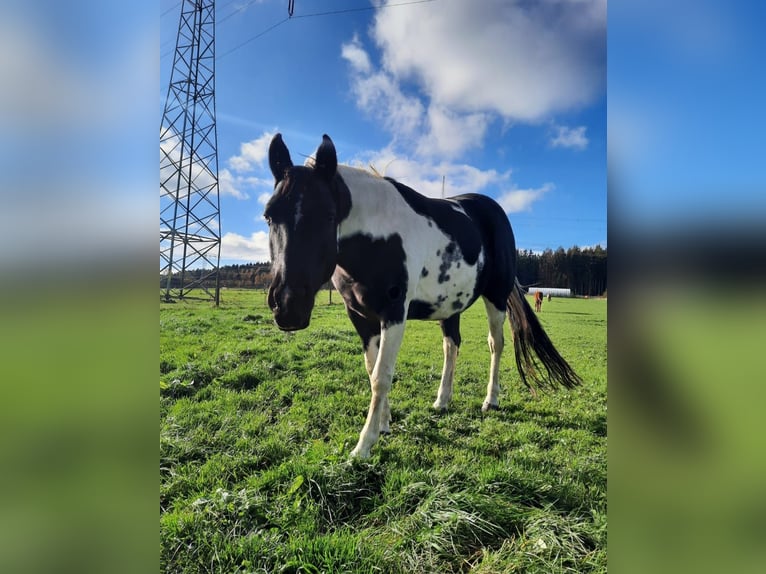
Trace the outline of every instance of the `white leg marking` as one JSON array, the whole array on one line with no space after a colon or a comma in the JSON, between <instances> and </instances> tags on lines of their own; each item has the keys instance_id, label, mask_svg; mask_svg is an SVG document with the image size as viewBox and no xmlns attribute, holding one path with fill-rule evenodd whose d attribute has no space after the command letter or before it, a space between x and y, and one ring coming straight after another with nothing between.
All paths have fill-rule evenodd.
<instances>
[{"instance_id":1,"label":"white leg marking","mask_svg":"<svg viewBox=\"0 0 766 574\"><path fill-rule=\"evenodd\" d=\"M377 358L380 345L380 335L375 335L370 340L367 348L364 354L365 366L372 385L372 374ZM390 410L387 395L384 401L382 415L380 421L380 433L385 434L390 433Z\"/></svg>"},{"instance_id":2,"label":"white leg marking","mask_svg":"<svg viewBox=\"0 0 766 574\"><path fill-rule=\"evenodd\" d=\"M452 397L453 391L453 385L456 360L458 353L458 346L454 343L450 337L443 337L444 364L441 381L436 400L433 405L434 409L442 411L446 409Z\"/></svg>"},{"instance_id":3,"label":"white leg marking","mask_svg":"<svg viewBox=\"0 0 766 574\"><path fill-rule=\"evenodd\" d=\"M487 394L481 410L485 412L491 409L497 409L499 404L498 400L499 388L499 375L500 361L504 346L504 341L503 328L507 312L498 310L495 306L486 299L484 299L485 306L488 318L489 328L488 343L491 355L490 374L487 389Z\"/></svg>"},{"instance_id":4,"label":"white leg marking","mask_svg":"<svg viewBox=\"0 0 766 574\"><path fill-rule=\"evenodd\" d=\"M388 425L387 419L390 415L388 404L388 394L390 390L397 355L403 338L405 322L381 330L380 347L371 377L372 396L366 422L360 434L359 441L350 455L361 458L369 457L371 448L378 440L381 428Z\"/></svg>"},{"instance_id":5,"label":"white leg marking","mask_svg":"<svg viewBox=\"0 0 766 574\"><path fill-rule=\"evenodd\" d=\"M381 415L380 414L379 430L380 434L390 434L390 424L391 418L389 402L388 396L387 395L383 401Z\"/></svg>"}]
</instances>

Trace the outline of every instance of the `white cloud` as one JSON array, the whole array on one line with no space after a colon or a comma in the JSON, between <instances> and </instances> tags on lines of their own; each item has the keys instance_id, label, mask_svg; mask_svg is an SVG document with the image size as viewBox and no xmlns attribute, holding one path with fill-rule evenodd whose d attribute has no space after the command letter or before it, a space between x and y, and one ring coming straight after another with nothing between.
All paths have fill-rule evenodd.
<instances>
[{"instance_id":1,"label":"white cloud","mask_svg":"<svg viewBox=\"0 0 766 574\"><path fill-rule=\"evenodd\" d=\"M270 196L273 186L272 176L265 165L268 154L269 145L276 131L267 131L257 138L248 142L240 143L240 153L229 158L226 163L230 167L219 169L219 191L222 196L227 195L240 200L250 199L249 189L257 193L259 202L264 204L263 195Z\"/></svg>"},{"instance_id":2,"label":"white cloud","mask_svg":"<svg viewBox=\"0 0 766 574\"><path fill-rule=\"evenodd\" d=\"M448 161L414 160L397 154L388 147L378 151L370 151L359 155L350 163L364 167L372 166L381 175L391 177L429 197L442 197L442 183L444 178L444 196L448 197L459 194L485 191L494 186L510 186L511 170L501 173L494 170L482 170L470 165Z\"/></svg>"},{"instance_id":3,"label":"white cloud","mask_svg":"<svg viewBox=\"0 0 766 574\"><path fill-rule=\"evenodd\" d=\"M241 179L234 176L229 170L224 168L219 171L219 191L221 195L229 195L236 198L236 199L245 200L249 198L248 194L241 190L237 180Z\"/></svg>"},{"instance_id":4,"label":"white cloud","mask_svg":"<svg viewBox=\"0 0 766 574\"><path fill-rule=\"evenodd\" d=\"M589 104L605 88L606 18L606 0L582 0L575 2L533 2L513 3L506 0L485 0L479 9L471 2L443 0L438 6L430 4L413 5L406 10L377 10L372 35L383 53L383 62L386 72L398 80L415 81L435 104L463 112L494 112L506 119L536 121L556 112Z\"/></svg>"},{"instance_id":5,"label":"white cloud","mask_svg":"<svg viewBox=\"0 0 766 574\"><path fill-rule=\"evenodd\" d=\"M251 141L240 144L240 154L229 158L227 164L234 170L238 172L246 172L251 171L257 167L263 167L264 161L268 156L269 145L276 131L270 131Z\"/></svg>"},{"instance_id":6,"label":"white cloud","mask_svg":"<svg viewBox=\"0 0 766 574\"><path fill-rule=\"evenodd\" d=\"M506 213L511 213L530 210L533 203L539 200L548 192L554 189L555 186L551 183L545 183L542 187L531 189L514 189L502 193L497 200Z\"/></svg>"},{"instance_id":7,"label":"white cloud","mask_svg":"<svg viewBox=\"0 0 766 574\"><path fill-rule=\"evenodd\" d=\"M489 115L482 113L458 114L442 106L431 105L428 110L428 132L417 142L416 153L422 156L432 156L455 157L468 148L480 146L484 138L489 121Z\"/></svg>"},{"instance_id":8,"label":"white cloud","mask_svg":"<svg viewBox=\"0 0 766 574\"><path fill-rule=\"evenodd\" d=\"M255 262L265 262L270 260L268 233L263 231L253 232L249 237L243 236L235 233L229 232L223 235L221 239L221 260L235 260Z\"/></svg>"},{"instance_id":9,"label":"white cloud","mask_svg":"<svg viewBox=\"0 0 766 574\"><path fill-rule=\"evenodd\" d=\"M344 59L349 62L351 70L351 90L355 97L357 106L380 122L391 133L396 137L411 137L419 131L423 121L425 108L418 98L404 94L395 78L383 71L374 71L368 57L356 35L350 43L342 45L341 54Z\"/></svg>"},{"instance_id":10,"label":"white cloud","mask_svg":"<svg viewBox=\"0 0 766 574\"><path fill-rule=\"evenodd\" d=\"M349 64L352 93L359 108L372 116L391 134L393 146L421 158L452 158L481 145L492 120L538 122L558 112L588 105L605 89L606 0L581 0L574 2L509 3L505 0L485 0L480 11L470 2L445 0L436 8L430 4L414 5L405 10L378 9L371 34L381 53L381 67L375 66L357 34L341 47L341 55ZM559 144L582 150L587 143L583 129L569 134L561 134Z\"/></svg>"},{"instance_id":11,"label":"white cloud","mask_svg":"<svg viewBox=\"0 0 766 574\"><path fill-rule=\"evenodd\" d=\"M341 53L342 57L350 63L354 71L364 74L367 74L371 72L372 66L368 54L362 49L360 40L356 34L350 43L343 44Z\"/></svg>"},{"instance_id":12,"label":"white cloud","mask_svg":"<svg viewBox=\"0 0 766 574\"><path fill-rule=\"evenodd\" d=\"M558 147L570 148L578 150L584 150L587 146L589 141L585 134L586 130L586 126L579 126L575 128L571 128L564 126L555 126L555 134L550 141L551 146Z\"/></svg>"},{"instance_id":13,"label":"white cloud","mask_svg":"<svg viewBox=\"0 0 766 574\"><path fill-rule=\"evenodd\" d=\"M351 42L342 46L342 57L348 61L352 70L351 87L358 107L378 120L393 137L396 144L421 157L455 157L467 149L481 145L490 119L487 113L457 113L443 106L432 104L427 108L418 97L405 94L399 81L393 75L381 70L374 70L367 55L356 35Z\"/></svg>"}]
</instances>

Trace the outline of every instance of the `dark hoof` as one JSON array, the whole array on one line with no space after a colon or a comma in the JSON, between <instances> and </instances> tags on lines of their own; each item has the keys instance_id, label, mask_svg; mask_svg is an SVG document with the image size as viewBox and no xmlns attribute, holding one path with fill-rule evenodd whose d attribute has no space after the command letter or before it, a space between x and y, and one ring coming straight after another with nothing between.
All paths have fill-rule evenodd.
<instances>
[{"instance_id":1,"label":"dark hoof","mask_svg":"<svg viewBox=\"0 0 766 574\"><path fill-rule=\"evenodd\" d=\"M391 434L391 431L389 430L381 430L379 434L382 436L387 436Z\"/></svg>"},{"instance_id":2,"label":"dark hoof","mask_svg":"<svg viewBox=\"0 0 766 574\"><path fill-rule=\"evenodd\" d=\"M497 411L501 410L500 409L499 405L487 404L489 405L483 405L482 408L482 412Z\"/></svg>"}]
</instances>

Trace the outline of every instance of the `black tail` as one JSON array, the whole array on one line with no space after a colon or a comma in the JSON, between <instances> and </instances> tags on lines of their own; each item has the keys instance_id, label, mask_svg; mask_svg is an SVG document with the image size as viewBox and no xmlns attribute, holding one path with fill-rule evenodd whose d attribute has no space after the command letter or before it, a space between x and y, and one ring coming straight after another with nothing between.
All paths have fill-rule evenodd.
<instances>
[{"instance_id":1,"label":"black tail","mask_svg":"<svg viewBox=\"0 0 766 574\"><path fill-rule=\"evenodd\" d=\"M523 382L535 393L535 387L555 389L559 384L569 389L582 383L581 379L559 353L545 332L536 315L525 298L522 286L515 280L513 289L507 300L507 304L514 345L516 365ZM539 367L541 361L548 375L542 375Z\"/></svg>"}]
</instances>

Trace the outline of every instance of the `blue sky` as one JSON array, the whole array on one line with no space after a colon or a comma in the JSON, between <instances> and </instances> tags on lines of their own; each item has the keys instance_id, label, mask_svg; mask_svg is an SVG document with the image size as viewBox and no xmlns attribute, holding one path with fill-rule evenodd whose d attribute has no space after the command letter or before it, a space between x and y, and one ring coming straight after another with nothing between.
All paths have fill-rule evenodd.
<instances>
[{"instance_id":1,"label":"blue sky","mask_svg":"<svg viewBox=\"0 0 766 574\"><path fill-rule=\"evenodd\" d=\"M265 33L288 16L286 0L218 1L216 40L216 92L222 244L221 264L269 260L262 208L274 185L265 156L271 134L281 131L296 163L315 150L325 132L333 138L341 162L374 167L428 195L439 196L444 176L447 195L479 191L498 200L509 215L519 248L536 250L606 245L606 2L546 3L510 3L504 0L488 0L478 3L455 0L369 2L365 0L296 0L293 17ZM160 115L167 90L180 8L176 0L161 1ZM340 10L337 14L311 15Z\"/></svg>"}]
</instances>

